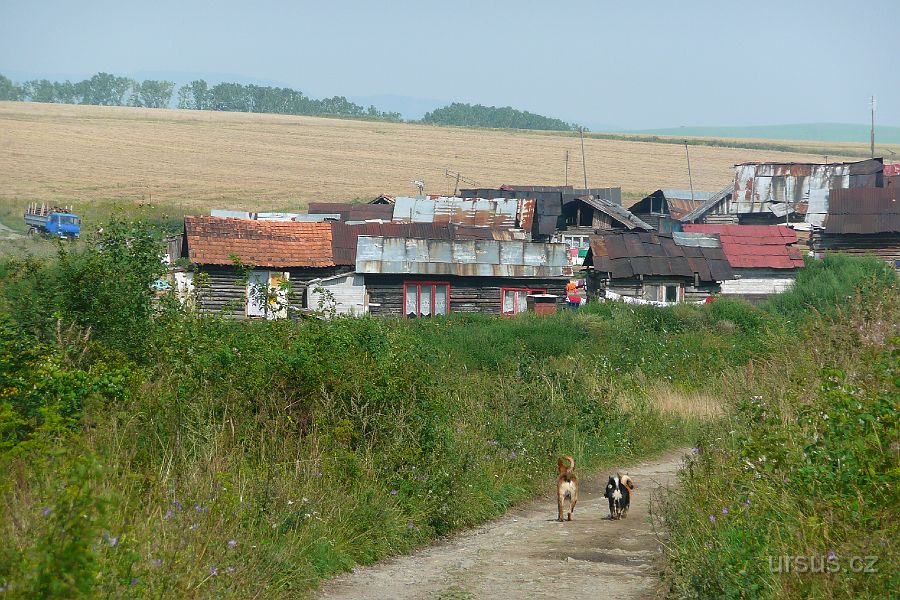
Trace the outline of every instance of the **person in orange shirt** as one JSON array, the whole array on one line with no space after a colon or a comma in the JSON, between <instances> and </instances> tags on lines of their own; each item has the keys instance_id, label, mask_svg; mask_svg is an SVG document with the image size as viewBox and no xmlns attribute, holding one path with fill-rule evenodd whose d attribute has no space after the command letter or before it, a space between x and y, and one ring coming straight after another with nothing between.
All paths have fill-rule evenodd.
<instances>
[{"instance_id":1,"label":"person in orange shirt","mask_svg":"<svg viewBox=\"0 0 900 600\"><path fill-rule=\"evenodd\" d=\"M566 294L567 304L569 308L574 309L579 308L581 301L578 291L578 287L575 281L570 281L566 286Z\"/></svg>"}]
</instances>

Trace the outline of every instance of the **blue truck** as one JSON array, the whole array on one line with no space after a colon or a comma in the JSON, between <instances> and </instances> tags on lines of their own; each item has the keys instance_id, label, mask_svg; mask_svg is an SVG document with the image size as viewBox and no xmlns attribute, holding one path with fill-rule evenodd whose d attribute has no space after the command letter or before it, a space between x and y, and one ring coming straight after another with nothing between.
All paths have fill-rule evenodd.
<instances>
[{"instance_id":1,"label":"blue truck","mask_svg":"<svg viewBox=\"0 0 900 600\"><path fill-rule=\"evenodd\" d=\"M43 204L31 203L25 213L24 219L29 228L28 232L30 235L43 234L53 237L74 240L80 236L80 217L71 212L70 208L53 207Z\"/></svg>"}]
</instances>

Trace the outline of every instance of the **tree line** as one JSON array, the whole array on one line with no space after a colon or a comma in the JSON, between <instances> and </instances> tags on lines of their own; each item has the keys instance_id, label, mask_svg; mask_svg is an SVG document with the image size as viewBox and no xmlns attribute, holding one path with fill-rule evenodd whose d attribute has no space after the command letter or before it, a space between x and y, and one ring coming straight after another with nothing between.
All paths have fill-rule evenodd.
<instances>
[{"instance_id":1,"label":"tree line","mask_svg":"<svg viewBox=\"0 0 900 600\"><path fill-rule=\"evenodd\" d=\"M364 107L341 96L319 99L311 98L300 91L289 88L225 82L210 86L204 79L198 79L179 87L172 81L158 80L137 80L101 72L79 82L38 79L17 83L0 74L0 100L43 102L48 103L166 108L174 106L180 109L323 116L336 116L400 122L402 118L399 112L380 111L374 106ZM454 103L427 113L420 122L441 125L494 128L572 131L578 127L561 120L507 107L484 106L479 104Z\"/></svg>"},{"instance_id":2,"label":"tree line","mask_svg":"<svg viewBox=\"0 0 900 600\"><path fill-rule=\"evenodd\" d=\"M320 99L310 98L300 91L286 88L224 82L211 86L205 80L199 79L177 88L177 108L183 109L306 115L341 116L393 121L401 121L400 113L379 111L375 106L363 107L342 96ZM151 80L139 81L106 73L98 73L88 79L77 82L66 81L32 80L19 84L0 74L0 100L44 102L48 103L165 108L171 107L177 84L171 81Z\"/></svg>"},{"instance_id":3,"label":"tree line","mask_svg":"<svg viewBox=\"0 0 900 600\"><path fill-rule=\"evenodd\" d=\"M565 131L573 131L577 129L576 125L567 123L561 120L507 107L484 106L480 104L453 103L448 106L426 113L422 120L426 123L460 126L517 129L527 129Z\"/></svg>"}]
</instances>

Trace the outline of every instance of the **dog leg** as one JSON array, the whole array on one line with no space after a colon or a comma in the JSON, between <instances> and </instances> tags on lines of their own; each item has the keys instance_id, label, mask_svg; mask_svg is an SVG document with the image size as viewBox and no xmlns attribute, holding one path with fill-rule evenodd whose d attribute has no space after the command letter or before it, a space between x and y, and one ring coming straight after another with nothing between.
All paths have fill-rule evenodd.
<instances>
[{"instance_id":1,"label":"dog leg","mask_svg":"<svg viewBox=\"0 0 900 600\"><path fill-rule=\"evenodd\" d=\"M562 493L558 490L557 496L558 502L558 521L561 522L563 521L564 505L564 497Z\"/></svg>"},{"instance_id":2,"label":"dog leg","mask_svg":"<svg viewBox=\"0 0 900 600\"><path fill-rule=\"evenodd\" d=\"M568 516L568 520L571 521L574 510L577 503L577 487L570 498L570 502Z\"/></svg>"}]
</instances>

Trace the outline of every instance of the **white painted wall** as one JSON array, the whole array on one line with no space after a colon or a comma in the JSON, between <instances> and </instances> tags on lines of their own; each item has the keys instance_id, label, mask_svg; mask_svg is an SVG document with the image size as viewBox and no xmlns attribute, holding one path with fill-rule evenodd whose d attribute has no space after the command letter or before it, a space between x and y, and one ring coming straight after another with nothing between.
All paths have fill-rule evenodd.
<instances>
[{"instance_id":1,"label":"white painted wall","mask_svg":"<svg viewBox=\"0 0 900 600\"><path fill-rule=\"evenodd\" d=\"M723 281L721 285L721 294L726 295L748 295L771 294L780 293L786 291L792 286L794 279L790 278L744 278L740 279Z\"/></svg>"},{"instance_id":2,"label":"white painted wall","mask_svg":"<svg viewBox=\"0 0 900 600\"><path fill-rule=\"evenodd\" d=\"M316 288L321 288L333 294L335 313L343 315L361 315L368 312L366 293L363 276L353 273L310 281L307 288L307 308L313 310L320 310L320 305L326 311L330 308L327 294Z\"/></svg>"}]
</instances>

